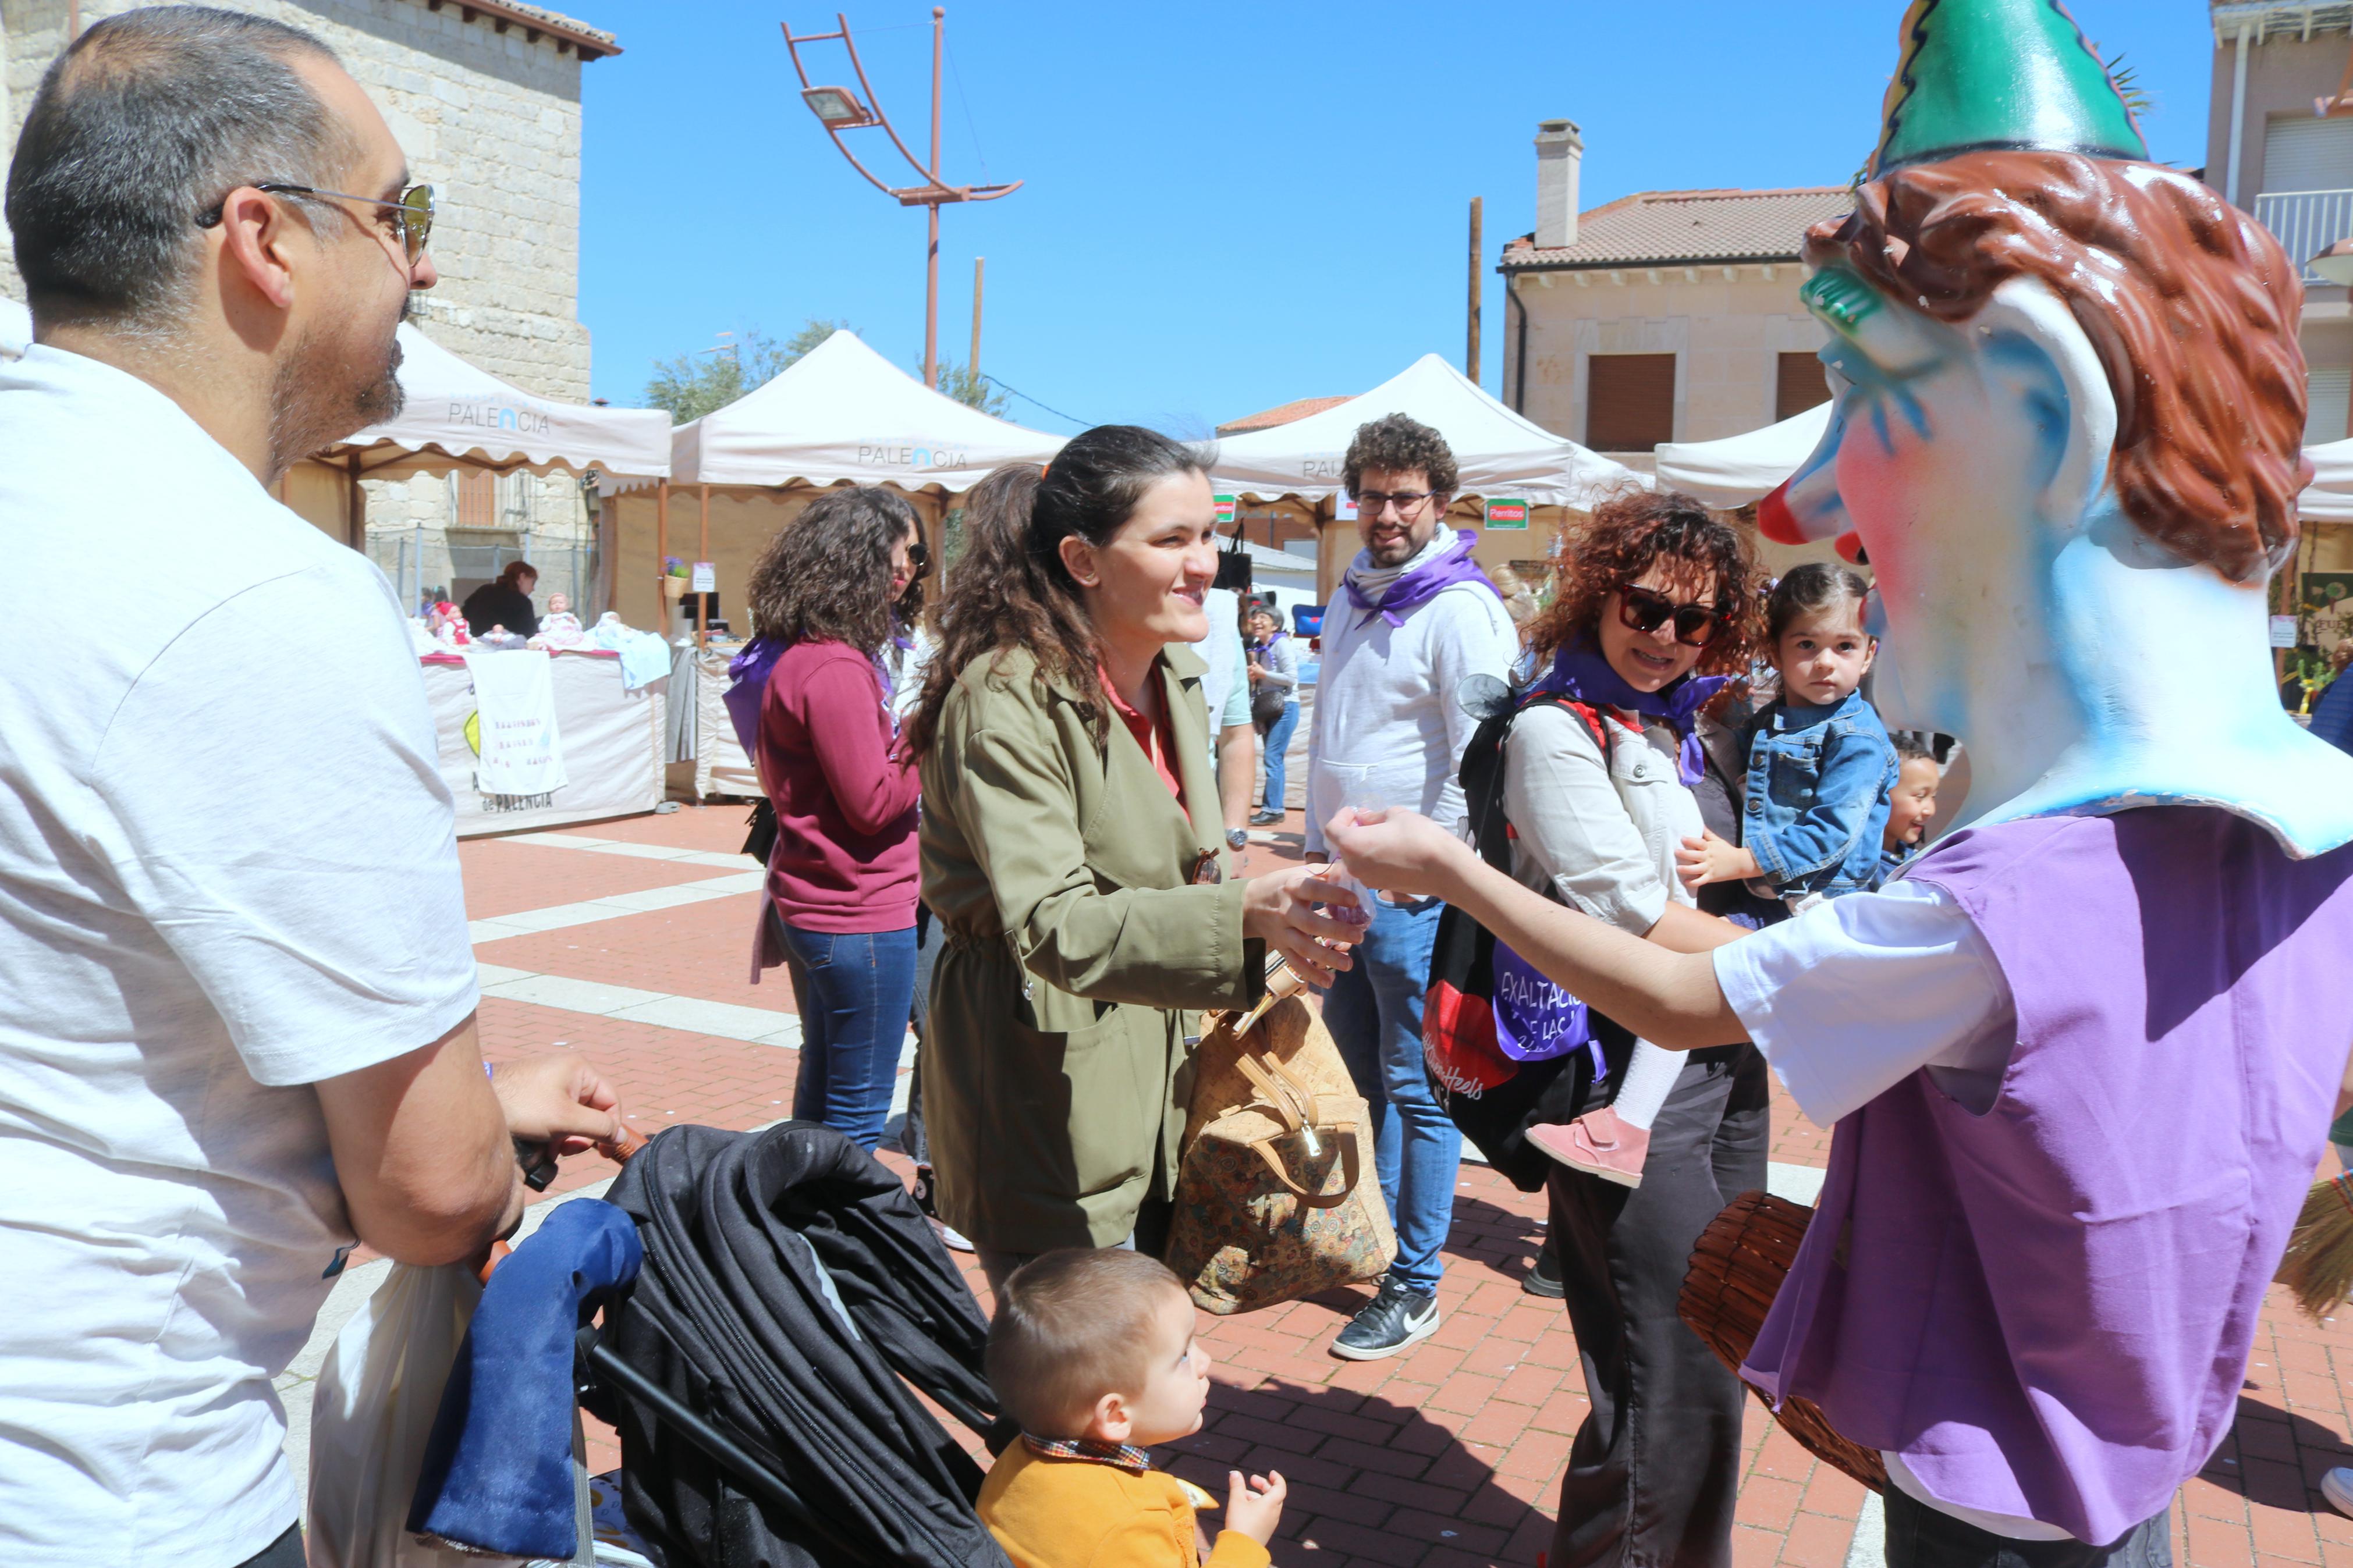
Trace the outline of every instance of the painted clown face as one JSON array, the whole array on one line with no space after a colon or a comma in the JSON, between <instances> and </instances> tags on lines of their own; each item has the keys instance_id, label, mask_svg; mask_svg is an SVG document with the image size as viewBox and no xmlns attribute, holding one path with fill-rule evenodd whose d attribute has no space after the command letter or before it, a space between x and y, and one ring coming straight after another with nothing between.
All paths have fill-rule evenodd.
<instances>
[{"instance_id":1,"label":"painted clown face","mask_svg":"<svg viewBox=\"0 0 2353 1568\"><path fill-rule=\"evenodd\" d=\"M2091 344L2053 292L2028 279L2004 285L1974 318L1951 325L1900 305L1851 270L1832 265L1808 281L1802 298L1831 332L1822 354L1835 398L1831 419L1815 453L1759 510L1765 532L1787 542L1839 538L1862 546L1877 581L1870 627L1887 643L1877 690L1890 721L1966 733L1964 684L2012 687L2029 707L2051 700L2051 574L2057 553L2089 523L2115 432L2114 405Z\"/></svg>"}]
</instances>

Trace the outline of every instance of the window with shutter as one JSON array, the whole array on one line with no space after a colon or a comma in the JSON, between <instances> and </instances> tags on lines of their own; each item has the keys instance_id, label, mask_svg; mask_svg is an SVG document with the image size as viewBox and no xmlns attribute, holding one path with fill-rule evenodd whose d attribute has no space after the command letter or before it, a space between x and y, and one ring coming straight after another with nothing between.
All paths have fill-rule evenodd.
<instances>
[{"instance_id":1,"label":"window with shutter","mask_svg":"<svg viewBox=\"0 0 2353 1568\"><path fill-rule=\"evenodd\" d=\"M1784 353L1778 355L1776 421L1785 420L1831 399L1824 367L1815 353Z\"/></svg>"},{"instance_id":2,"label":"window with shutter","mask_svg":"<svg viewBox=\"0 0 2353 1568\"><path fill-rule=\"evenodd\" d=\"M1600 451L1648 451L1673 438L1675 354L1595 354L1588 357L1587 446Z\"/></svg>"},{"instance_id":3,"label":"window with shutter","mask_svg":"<svg viewBox=\"0 0 2353 1568\"><path fill-rule=\"evenodd\" d=\"M2307 371L2307 420L2305 437L2306 445L2319 445L2346 439L2348 434L2348 416L2353 414L2353 367L2314 367Z\"/></svg>"}]
</instances>

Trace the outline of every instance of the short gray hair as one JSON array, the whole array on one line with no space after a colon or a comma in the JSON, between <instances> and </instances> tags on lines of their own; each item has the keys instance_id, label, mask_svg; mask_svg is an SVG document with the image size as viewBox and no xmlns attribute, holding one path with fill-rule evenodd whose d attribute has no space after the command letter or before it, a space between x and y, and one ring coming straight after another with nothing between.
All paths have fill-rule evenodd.
<instances>
[{"instance_id":1,"label":"short gray hair","mask_svg":"<svg viewBox=\"0 0 2353 1568\"><path fill-rule=\"evenodd\" d=\"M334 62L335 53L314 36L272 20L206 6L171 5L136 9L94 24L48 68L27 112L7 180L5 212L32 310L37 319L166 327L186 309L202 240L197 220L241 184L327 184L350 161L354 141L290 65L301 54ZM314 231L330 215L300 202L296 208Z\"/></svg>"}]
</instances>

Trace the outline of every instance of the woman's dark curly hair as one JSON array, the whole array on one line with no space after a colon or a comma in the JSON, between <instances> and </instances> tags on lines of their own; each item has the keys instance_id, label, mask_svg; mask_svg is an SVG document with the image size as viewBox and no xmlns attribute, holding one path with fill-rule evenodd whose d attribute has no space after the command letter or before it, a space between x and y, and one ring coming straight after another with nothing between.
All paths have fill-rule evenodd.
<instances>
[{"instance_id":1,"label":"woman's dark curly hair","mask_svg":"<svg viewBox=\"0 0 2353 1568\"><path fill-rule=\"evenodd\" d=\"M965 508L964 548L937 612L938 653L927 663L923 695L902 726L902 742L908 754L921 758L932 748L947 696L969 665L1018 648L1035 656L1037 685L1058 684L1073 698L1098 744L1106 741L1111 719L1097 674L1101 649L1091 615L1060 555L1060 542L1072 534L1101 547L1133 516L1147 491L1166 477L1208 473L1208 457L1153 430L1129 426L1095 426L1071 439L1045 468L1018 463L996 469L973 489Z\"/></svg>"},{"instance_id":2,"label":"woman's dark curly hair","mask_svg":"<svg viewBox=\"0 0 2353 1568\"><path fill-rule=\"evenodd\" d=\"M1393 472L1421 470L1432 493L1442 500L1452 497L1459 477L1457 463L1444 437L1438 431L1402 414L1391 414L1359 426L1344 456L1343 480L1352 499L1359 491L1362 472L1367 468Z\"/></svg>"},{"instance_id":3,"label":"woman's dark curly hair","mask_svg":"<svg viewBox=\"0 0 2353 1568\"><path fill-rule=\"evenodd\" d=\"M1592 637L1610 594L1641 577L1662 557L1688 563L1715 578L1718 628L1695 666L1697 673L1746 675L1759 642L1763 584L1746 539L1690 495L1671 491L1632 491L1602 503L1585 528L1564 541L1555 572L1556 596L1552 604L1527 623L1523 637L1538 661L1548 660L1562 648Z\"/></svg>"},{"instance_id":4,"label":"woman's dark curly hair","mask_svg":"<svg viewBox=\"0 0 2353 1568\"><path fill-rule=\"evenodd\" d=\"M764 637L793 641L839 641L871 658L890 639L892 631L892 557L894 547L919 531L917 516L906 498L880 487L863 486L829 490L779 530L754 567L747 593L754 633Z\"/></svg>"}]
</instances>

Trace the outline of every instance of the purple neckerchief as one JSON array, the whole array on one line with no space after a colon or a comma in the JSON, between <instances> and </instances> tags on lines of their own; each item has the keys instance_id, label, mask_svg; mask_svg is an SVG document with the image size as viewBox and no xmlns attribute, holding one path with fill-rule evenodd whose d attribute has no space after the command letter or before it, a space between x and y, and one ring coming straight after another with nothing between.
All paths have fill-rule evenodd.
<instances>
[{"instance_id":1,"label":"purple neckerchief","mask_svg":"<svg viewBox=\"0 0 2353 1568\"><path fill-rule=\"evenodd\" d=\"M1368 624L1377 612L1394 627L1402 626L1404 615L1430 600L1445 588L1461 582L1474 582L1502 596L1470 556L1477 535L1468 531L1458 531L1456 544L1433 559L1407 571L1395 580L1378 600L1372 599L1351 580L1343 579L1352 606L1366 613L1359 626Z\"/></svg>"},{"instance_id":2,"label":"purple neckerchief","mask_svg":"<svg viewBox=\"0 0 2353 1568\"><path fill-rule=\"evenodd\" d=\"M1586 702L1630 710L1667 722L1679 737L1678 767L1680 782L1688 788L1697 784L1704 775L1705 754L1694 730L1698 711L1730 682L1731 677L1685 675L1648 694L1635 689L1590 645L1580 643L1561 648L1548 675L1536 684L1535 690L1559 692Z\"/></svg>"},{"instance_id":3,"label":"purple neckerchief","mask_svg":"<svg viewBox=\"0 0 2353 1568\"><path fill-rule=\"evenodd\" d=\"M755 636L729 663L731 684L722 698L747 758L758 757L759 717L765 691L776 664L791 645L787 641Z\"/></svg>"}]
</instances>

